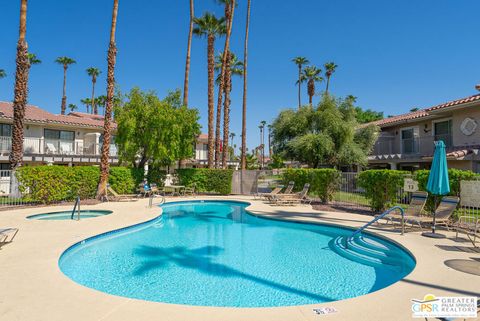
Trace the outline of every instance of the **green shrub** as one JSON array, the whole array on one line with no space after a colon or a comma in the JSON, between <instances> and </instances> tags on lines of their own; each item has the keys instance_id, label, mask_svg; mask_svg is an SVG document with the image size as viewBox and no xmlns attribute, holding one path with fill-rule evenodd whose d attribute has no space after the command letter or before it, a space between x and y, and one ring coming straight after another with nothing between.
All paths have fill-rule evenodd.
<instances>
[{"instance_id":1,"label":"green shrub","mask_svg":"<svg viewBox=\"0 0 480 321\"><path fill-rule=\"evenodd\" d=\"M286 185L291 181L295 182L294 191L301 191L306 183L310 184L309 194L314 195L319 197L323 203L327 203L333 199L334 194L339 188L340 180L341 176L340 172L334 169L288 169L283 172L283 184Z\"/></svg>"},{"instance_id":2,"label":"green shrub","mask_svg":"<svg viewBox=\"0 0 480 321\"><path fill-rule=\"evenodd\" d=\"M231 193L232 185L231 186L232 180L233 170L213 169L206 169L202 168L198 169L192 168L186 168L184 169L178 169L176 171L179 184L186 186L195 186L198 192L209 192L218 193L223 195L227 195Z\"/></svg>"},{"instance_id":3,"label":"green shrub","mask_svg":"<svg viewBox=\"0 0 480 321\"><path fill-rule=\"evenodd\" d=\"M154 183L158 185L156 186L164 186L165 181L167 173L165 170L162 170L157 167L150 167L147 174L147 179L149 183ZM143 170L142 172L142 177L143 175Z\"/></svg>"},{"instance_id":4,"label":"green shrub","mask_svg":"<svg viewBox=\"0 0 480 321\"><path fill-rule=\"evenodd\" d=\"M367 170L360 173L358 179L358 185L365 190L365 197L370 201L370 205L373 211L380 212L390 207L396 203L398 190L403 187L405 175L410 173L405 171L389 170Z\"/></svg>"},{"instance_id":5,"label":"green shrub","mask_svg":"<svg viewBox=\"0 0 480 321\"><path fill-rule=\"evenodd\" d=\"M34 202L40 202L46 204L54 202L74 200L77 195L82 199L94 198L96 194L99 177L99 168L95 166L77 166L73 167L59 166L25 166L15 171L20 184L20 191L25 194L25 199ZM134 192L137 185L143 178L143 170L121 167L110 167L109 183L114 190L121 194Z\"/></svg>"}]
</instances>

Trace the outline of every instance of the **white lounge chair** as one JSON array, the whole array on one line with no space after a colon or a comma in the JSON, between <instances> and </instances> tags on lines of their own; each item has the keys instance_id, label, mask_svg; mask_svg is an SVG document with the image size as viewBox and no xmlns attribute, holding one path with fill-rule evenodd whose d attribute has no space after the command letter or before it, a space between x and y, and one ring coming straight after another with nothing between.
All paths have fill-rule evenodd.
<instances>
[{"instance_id":1,"label":"white lounge chair","mask_svg":"<svg viewBox=\"0 0 480 321\"><path fill-rule=\"evenodd\" d=\"M456 240L458 237L458 233L462 233L466 234L469 239L475 247L477 247L476 242L477 237L480 237L480 218L475 217L474 215L469 215L471 216L460 216L455 226L456 228Z\"/></svg>"},{"instance_id":2,"label":"white lounge chair","mask_svg":"<svg viewBox=\"0 0 480 321\"><path fill-rule=\"evenodd\" d=\"M46 154L55 154L57 153L57 149L55 148L54 144L50 143L46 143Z\"/></svg>"},{"instance_id":3,"label":"white lounge chair","mask_svg":"<svg viewBox=\"0 0 480 321\"><path fill-rule=\"evenodd\" d=\"M18 228L3 228L5 229L0 229L0 244L11 243L17 234L19 230Z\"/></svg>"}]
</instances>

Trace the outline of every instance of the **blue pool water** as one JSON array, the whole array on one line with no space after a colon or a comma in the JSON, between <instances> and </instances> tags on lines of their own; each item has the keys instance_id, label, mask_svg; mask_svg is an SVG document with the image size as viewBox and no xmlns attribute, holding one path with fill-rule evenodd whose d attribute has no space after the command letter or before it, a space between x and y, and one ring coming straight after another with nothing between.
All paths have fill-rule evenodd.
<instances>
[{"instance_id":1,"label":"blue pool water","mask_svg":"<svg viewBox=\"0 0 480 321\"><path fill-rule=\"evenodd\" d=\"M411 272L415 265L414 259L398 246L379 238L364 235L358 242L364 245L363 251L351 253L337 244L340 238L352 234L351 230L332 226L292 223L259 218L246 213L245 208L248 204L237 202L194 201L163 204L163 216L144 224L99 236L74 245L63 254L59 262L60 269L73 280L85 286L114 295L159 302L207 306L252 307L288 306L326 302L359 296L385 287L401 279Z\"/></svg>"},{"instance_id":2,"label":"blue pool water","mask_svg":"<svg viewBox=\"0 0 480 321\"><path fill-rule=\"evenodd\" d=\"M72 220L72 210L66 211L54 212L39 214L28 216L27 219L40 220ZM104 210L80 210L80 219L93 218L106 215L113 213L112 211ZM76 220L78 216L76 211L73 219Z\"/></svg>"}]
</instances>

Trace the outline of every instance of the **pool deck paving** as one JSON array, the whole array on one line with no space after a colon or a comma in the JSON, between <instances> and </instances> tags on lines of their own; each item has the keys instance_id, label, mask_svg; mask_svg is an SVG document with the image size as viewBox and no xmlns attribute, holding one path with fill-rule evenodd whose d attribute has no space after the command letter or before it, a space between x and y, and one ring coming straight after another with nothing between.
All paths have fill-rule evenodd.
<instances>
[{"instance_id":1,"label":"pool deck paving","mask_svg":"<svg viewBox=\"0 0 480 321\"><path fill-rule=\"evenodd\" d=\"M480 276L459 272L443 264L448 260L472 260L480 258L480 253L474 250L472 244L464 239L456 241L454 231L440 231L448 237L444 239L423 238L418 230L401 235L398 230L375 225L369 231L388 238L402 245L412 253L417 261L416 269L404 279L384 289L358 297L334 302L300 306L267 308L224 308L189 306L151 302L114 296L79 285L63 274L58 267L58 258L71 245L88 237L149 220L161 214L161 208L148 208L148 198L134 202L116 202L82 206L82 209L112 210L113 214L105 216L77 221L45 221L24 219L29 215L54 211L70 210L72 206L58 206L20 209L0 212L0 228L17 227L19 232L14 241L0 247L0 321L65 321L124 321L151 320L174 321L241 321L245 320L272 321L354 320L358 321L395 320L412 320L411 299L422 299L427 293L439 296L480 296ZM276 219L332 224L353 227L359 227L371 220L370 216L338 212L314 211L310 205L294 206L272 206L245 196L213 197L196 196L196 200L220 199L248 201L252 204L246 209L255 215ZM333 307L337 312L326 315L317 315L313 309ZM167 202L193 199L192 198L167 198Z\"/></svg>"}]
</instances>

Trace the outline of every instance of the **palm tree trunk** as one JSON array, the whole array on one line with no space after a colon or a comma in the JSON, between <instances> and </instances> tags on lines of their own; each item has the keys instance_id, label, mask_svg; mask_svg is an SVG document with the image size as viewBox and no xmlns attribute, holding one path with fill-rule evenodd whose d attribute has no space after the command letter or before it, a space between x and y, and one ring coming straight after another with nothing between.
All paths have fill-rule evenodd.
<instances>
[{"instance_id":1,"label":"palm tree trunk","mask_svg":"<svg viewBox=\"0 0 480 321\"><path fill-rule=\"evenodd\" d=\"M16 71L14 92L13 111L12 142L12 149L9 158L11 169L14 170L21 166L23 161L24 120L28 91L29 66L30 67L28 56L28 46L25 40L26 30L27 0L21 0L20 19L20 24L19 37L17 45L16 67Z\"/></svg>"},{"instance_id":2,"label":"palm tree trunk","mask_svg":"<svg viewBox=\"0 0 480 321\"><path fill-rule=\"evenodd\" d=\"M329 88L330 76L327 76L326 91L325 92L327 96L328 94Z\"/></svg>"},{"instance_id":3,"label":"palm tree trunk","mask_svg":"<svg viewBox=\"0 0 480 321\"><path fill-rule=\"evenodd\" d=\"M215 35L209 35L208 38L207 52L208 60L208 168L214 168L214 105L214 50Z\"/></svg>"},{"instance_id":4,"label":"palm tree trunk","mask_svg":"<svg viewBox=\"0 0 480 321\"><path fill-rule=\"evenodd\" d=\"M308 88L309 102L310 106L313 106L313 97L315 93L315 85L313 80L311 78L308 82Z\"/></svg>"},{"instance_id":5,"label":"palm tree trunk","mask_svg":"<svg viewBox=\"0 0 480 321\"><path fill-rule=\"evenodd\" d=\"M299 65L299 70L298 87L298 94L299 110L301 107L301 75L302 67L303 66Z\"/></svg>"},{"instance_id":6,"label":"palm tree trunk","mask_svg":"<svg viewBox=\"0 0 480 321\"><path fill-rule=\"evenodd\" d=\"M222 167L227 169L227 162L229 154L228 155L229 150L228 146L229 138L229 127L230 105L231 101L230 97L231 87L231 71L230 64L231 54L232 53L228 52L226 64L227 64L227 68L225 70L225 86L224 93L225 97L224 106L224 118L223 141L222 165Z\"/></svg>"},{"instance_id":7,"label":"palm tree trunk","mask_svg":"<svg viewBox=\"0 0 480 321\"><path fill-rule=\"evenodd\" d=\"M246 169L246 124L247 102L247 75L248 53L248 42L249 32L250 16L251 0L248 0L247 5L247 16L245 37L244 48L244 64L243 95L242 118L242 132L241 161L241 169L244 170Z\"/></svg>"},{"instance_id":8,"label":"palm tree trunk","mask_svg":"<svg viewBox=\"0 0 480 321\"><path fill-rule=\"evenodd\" d=\"M215 143L215 167L218 168L220 167L220 162L221 140L221 117L222 105L223 93L223 89L219 84L218 90L217 103L216 122Z\"/></svg>"},{"instance_id":9,"label":"palm tree trunk","mask_svg":"<svg viewBox=\"0 0 480 321\"><path fill-rule=\"evenodd\" d=\"M66 103L67 99L66 96L66 81L67 65L64 65L64 70L63 87L63 92L61 106L61 114L64 115L65 115L66 109Z\"/></svg>"},{"instance_id":10,"label":"palm tree trunk","mask_svg":"<svg viewBox=\"0 0 480 321\"><path fill-rule=\"evenodd\" d=\"M118 8L118 0L114 0L110 38L107 62L108 63L107 82L107 95L104 122L104 139L102 147L102 151L100 169L100 178L97 190L97 199L105 199L109 173L109 161L111 134L111 124L113 104L115 80L114 74L117 50L115 42L115 37Z\"/></svg>"},{"instance_id":11,"label":"palm tree trunk","mask_svg":"<svg viewBox=\"0 0 480 321\"><path fill-rule=\"evenodd\" d=\"M187 106L188 108L188 101L189 79L190 66L191 54L191 47L193 30L194 10L194 0L190 0L190 12L189 33L188 38L187 53L186 60L185 73L184 86L183 105Z\"/></svg>"},{"instance_id":12,"label":"palm tree trunk","mask_svg":"<svg viewBox=\"0 0 480 321\"><path fill-rule=\"evenodd\" d=\"M95 88L96 80L95 76L93 76L92 81L92 96L91 100L92 106L92 113L96 115L98 114L98 112L97 108L95 104Z\"/></svg>"}]
</instances>

